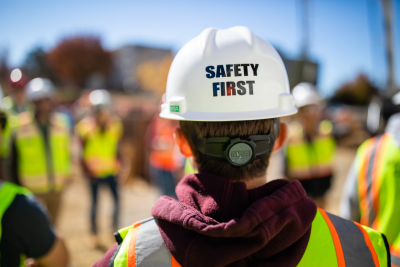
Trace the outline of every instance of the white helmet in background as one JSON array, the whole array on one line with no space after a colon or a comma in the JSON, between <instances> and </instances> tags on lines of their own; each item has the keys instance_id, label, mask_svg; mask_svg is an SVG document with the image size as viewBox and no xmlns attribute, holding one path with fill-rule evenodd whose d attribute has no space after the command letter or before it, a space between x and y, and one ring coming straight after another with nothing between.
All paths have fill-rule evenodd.
<instances>
[{"instance_id":1,"label":"white helmet in background","mask_svg":"<svg viewBox=\"0 0 400 267\"><path fill-rule=\"evenodd\" d=\"M111 97L110 93L106 90L102 89L96 89L98 90L93 90L89 95L89 100L93 108L108 108L111 104Z\"/></svg>"},{"instance_id":2,"label":"white helmet in background","mask_svg":"<svg viewBox=\"0 0 400 267\"><path fill-rule=\"evenodd\" d=\"M254 34L247 27L235 27L223 30L212 28L205 29L201 34L190 41L180 50L173 61L169 72L166 91L166 102L162 106L160 117L177 120L206 121L235 121L274 118L291 115L297 112L293 102L284 65L278 53L270 44Z\"/></svg>"},{"instance_id":3,"label":"white helmet in background","mask_svg":"<svg viewBox=\"0 0 400 267\"><path fill-rule=\"evenodd\" d=\"M26 96L29 101L37 101L46 98L50 98L53 96L54 92L54 85L49 79L43 78L33 78L26 86Z\"/></svg>"},{"instance_id":4,"label":"white helmet in background","mask_svg":"<svg viewBox=\"0 0 400 267\"><path fill-rule=\"evenodd\" d=\"M400 105L400 92L396 93L392 98L392 103L395 105Z\"/></svg>"},{"instance_id":5,"label":"white helmet in background","mask_svg":"<svg viewBox=\"0 0 400 267\"><path fill-rule=\"evenodd\" d=\"M315 86L310 83L303 82L294 87L294 88L292 92L296 107L299 108L309 105L317 105L321 104L323 100L319 93L317 91L315 87Z\"/></svg>"}]
</instances>

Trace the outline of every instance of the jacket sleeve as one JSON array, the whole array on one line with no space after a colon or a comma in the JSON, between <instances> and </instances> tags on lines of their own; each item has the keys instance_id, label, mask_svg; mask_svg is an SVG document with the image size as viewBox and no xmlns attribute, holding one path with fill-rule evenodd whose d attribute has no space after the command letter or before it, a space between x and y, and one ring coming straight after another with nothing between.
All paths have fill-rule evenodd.
<instances>
[{"instance_id":1,"label":"jacket sleeve","mask_svg":"<svg viewBox=\"0 0 400 267\"><path fill-rule=\"evenodd\" d=\"M342 192L342 196L340 206L340 216L346 219L355 221L360 223L360 215L359 200L357 187L357 183L358 171L356 167L355 161L354 160L350 169Z\"/></svg>"}]
</instances>

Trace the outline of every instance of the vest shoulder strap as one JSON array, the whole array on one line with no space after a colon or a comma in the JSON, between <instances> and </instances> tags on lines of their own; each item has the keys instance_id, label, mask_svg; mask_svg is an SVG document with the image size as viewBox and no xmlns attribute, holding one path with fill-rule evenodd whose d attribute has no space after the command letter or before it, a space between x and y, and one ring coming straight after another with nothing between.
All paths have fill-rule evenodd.
<instances>
[{"instance_id":1,"label":"vest shoulder strap","mask_svg":"<svg viewBox=\"0 0 400 267\"><path fill-rule=\"evenodd\" d=\"M390 258L388 246L383 235L369 228L341 218L326 212L320 208L313 223L311 236L306 252L298 266L315 266L344 267L383 267L390 266ZM148 219L138 222L129 227L124 228L115 233L118 246L110 262L109 267L144 267L149 266L172 267L179 267L180 265L174 258L164 243L158 228L156 218L148 218ZM327 257L327 253L333 254L331 258Z\"/></svg>"},{"instance_id":2,"label":"vest shoulder strap","mask_svg":"<svg viewBox=\"0 0 400 267\"><path fill-rule=\"evenodd\" d=\"M145 267L149 266L170 267L180 267L179 263L174 258L166 246L159 231L156 219L152 217L135 223L132 226L124 228L114 234L118 243L118 246L109 264L110 267Z\"/></svg>"},{"instance_id":3,"label":"vest shoulder strap","mask_svg":"<svg viewBox=\"0 0 400 267\"><path fill-rule=\"evenodd\" d=\"M361 266L370 267L389 266L390 259L387 244L383 235L372 229L351 221L343 219L319 209L319 213L323 216L325 221L328 226L334 243L339 267L350 267Z\"/></svg>"}]
</instances>

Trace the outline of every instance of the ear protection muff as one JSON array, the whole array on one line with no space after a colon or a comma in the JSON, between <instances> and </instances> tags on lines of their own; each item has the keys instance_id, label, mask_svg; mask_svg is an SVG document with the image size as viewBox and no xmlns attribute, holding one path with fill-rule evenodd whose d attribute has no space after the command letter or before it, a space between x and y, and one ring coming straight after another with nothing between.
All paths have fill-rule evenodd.
<instances>
[{"instance_id":1,"label":"ear protection muff","mask_svg":"<svg viewBox=\"0 0 400 267\"><path fill-rule=\"evenodd\" d=\"M274 133L262 135L255 135L244 137L223 137L201 138L197 138L196 127L194 122L192 122L191 137L196 147L202 154L204 156L214 160L229 162L233 167L242 167L252 163L255 159L261 158L272 152L275 141L279 134L279 120L274 117Z\"/></svg>"}]
</instances>

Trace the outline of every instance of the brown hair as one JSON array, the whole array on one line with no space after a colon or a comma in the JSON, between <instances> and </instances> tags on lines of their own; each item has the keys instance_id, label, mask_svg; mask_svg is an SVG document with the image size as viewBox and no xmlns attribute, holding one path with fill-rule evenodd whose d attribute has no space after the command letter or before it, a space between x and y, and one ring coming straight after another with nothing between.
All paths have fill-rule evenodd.
<instances>
[{"instance_id":1,"label":"brown hair","mask_svg":"<svg viewBox=\"0 0 400 267\"><path fill-rule=\"evenodd\" d=\"M187 139L194 156L195 161L200 172L213 173L231 181L245 181L252 177L259 177L265 175L269 162L270 154L256 160L250 164L240 168L234 167L227 162L217 161L204 156L199 152L191 138L192 121L180 121L180 126L186 139ZM240 137L263 134L269 134L273 132L274 126L273 119L264 119L262 120L238 121L194 122L198 139L199 138L210 137Z\"/></svg>"}]
</instances>

